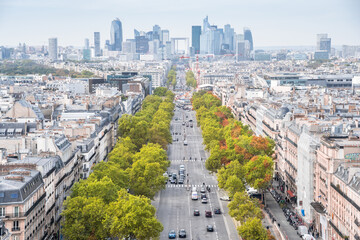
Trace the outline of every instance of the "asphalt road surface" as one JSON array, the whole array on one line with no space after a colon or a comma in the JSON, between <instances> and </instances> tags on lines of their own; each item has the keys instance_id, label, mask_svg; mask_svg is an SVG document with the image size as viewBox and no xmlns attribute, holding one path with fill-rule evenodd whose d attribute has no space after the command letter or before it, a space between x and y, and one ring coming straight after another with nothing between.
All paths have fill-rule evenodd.
<instances>
[{"instance_id":1,"label":"asphalt road surface","mask_svg":"<svg viewBox=\"0 0 360 240\"><path fill-rule=\"evenodd\" d=\"M227 202L219 200L220 195L215 174L211 175L205 168L205 161L210 154L204 150L203 141L200 128L197 125L194 111L186 111L176 107L175 115L171 123L171 131L173 138L173 142L168 149L168 155L171 165L167 171L178 175L180 165L185 165L185 179L184 184L172 184L168 182L165 189L160 192L156 198L157 216L164 226L164 230L161 234L160 239L168 239L168 234L171 230L175 230L177 234L176 238L179 238L178 233L180 229L185 229L187 234L186 239L199 240L224 240L228 239L235 240L239 239L233 222L228 214ZM198 200L191 200L192 187L196 187L199 195L203 183L210 188L210 192L206 191L208 202L207 204L201 203L200 196ZM205 210L211 210L213 215L212 218L205 218ZM211 224L214 228L214 232L207 232L206 226ZM222 214L214 214L214 210L218 206L221 210ZM200 216L193 216L194 209L200 210ZM189 122L192 118L193 127L191 128ZM190 126L183 125L184 122L188 122ZM184 139L187 143L187 146L184 145Z\"/></svg>"}]
</instances>

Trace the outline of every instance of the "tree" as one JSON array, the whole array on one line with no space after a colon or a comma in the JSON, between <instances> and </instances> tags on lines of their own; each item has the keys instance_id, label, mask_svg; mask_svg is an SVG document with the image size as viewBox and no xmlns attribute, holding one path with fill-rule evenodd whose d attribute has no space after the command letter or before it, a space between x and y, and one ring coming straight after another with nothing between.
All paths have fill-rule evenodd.
<instances>
[{"instance_id":1,"label":"tree","mask_svg":"<svg viewBox=\"0 0 360 240\"><path fill-rule=\"evenodd\" d=\"M260 204L253 199L252 199L243 191L239 192L236 192L231 201L228 205L229 211L229 215L233 217L238 221L242 223L246 222L249 218L251 218L255 217L260 219L263 218L262 212L258 205Z\"/></svg>"},{"instance_id":2,"label":"tree","mask_svg":"<svg viewBox=\"0 0 360 240\"><path fill-rule=\"evenodd\" d=\"M62 224L62 228L61 230L67 239L92 240L103 239L109 236L106 229L102 223L105 218L106 214L107 207L105 203L101 199L96 197L92 197L88 198L83 196L78 196L73 198L69 197L64 204L64 209L61 214L65 220Z\"/></svg>"},{"instance_id":3,"label":"tree","mask_svg":"<svg viewBox=\"0 0 360 240\"><path fill-rule=\"evenodd\" d=\"M125 170L121 169L119 165L113 162L99 162L93 169L93 173L89 176L88 180L91 181L100 180L106 177L110 178L114 184L120 188L128 188L129 186L129 179L128 174Z\"/></svg>"},{"instance_id":4,"label":"tree","mask_svg":"<svg viewBox=\"0 0 360 240\"><path fill-rule=\"evenodd\" d=\"M261 155L263 156L257 156L253 157L250 161L245 164L245 178L247 183L252 187L256 189L262 190L266 189L269 185L272 178L273 172L273 160L269 157L265 155Z\"/></svg>"},{"instance_id":5,"label":"tree","mask_svg":"<svg viewBox=\"0 0 360 240\"><path fill-rule=\"evenodd\" d=\"M244 179L244 170L241 164L237 161L232 161L231 163L226 166L223 167L218 171L217 176L218 181L219 185L220 188L224 188L230 176L235 176L241 180Z\"/></svg>"},{"instance_id":6,"label":"tree","mask_svg":"<svg viewBox=\"0 0 360 240\"><path fill-rule=\"evenodd\" d=\"M226 183L224 188L229 192L229 196L232 197L235 193L246 190L244 184L241 179L240 179L235 175L233 175L229 177Z\"/></svg>"},{"instance_id":7,"label":"tree","mask_svg":"<svg viewBox=\"0 0 360 240\"><path fill-rule=\"evenodd\" d=\"M153 199L156 193L161 190L165 188L165 183L168 179L162 175L165 171L158 162L149 163L149 162L139 160L139 161L134 162L132 168L128 169L130 186L130 192L136 195L142 195Z\"/></svg>"},{"instance_id":8,"label":"tree","mask_svg":"<svg viewBox=\"0 0 360 240\"><path fill-rule=\"evenodd\" d=\"M167 149L167 145L172 142L171 134L169 130L169 125L162 121L158 123L154 123L150 129L149 130L149 134L150 138L149 140L151 143L158 144L164 149Z\"/></svg>"},{"instance_id":9,"label":"tree","mask_svg":"<svg viewBox=\"0 0 360 240\"><path fill-rule=\"evenodd\" d=\"M134 196L128 193L124 190L119 191L118 200L109 204L111 205L107 208L106 217L104 224L109 230L112 237L122 239L126 238L143 240L146 239L150 239L159 238L160 234L163 230L162 224L157 220L155 215L156 209L151 204L151 202L148 198L140 196Z\"/></svg>"},{"instance_id":10,"label":"tree","mask_svg":"<svg viewBox=\"0 0 360 240\"><path fill-rule=\"evenodd\" d=\"M136 150L136 145L132 143L130 136L125 138L119 138L118 142L108 156L108 160L109 162L113 162L119 165L120 168L125 169L126 169L132 165L133 159L133 155L135 154Z\"/></svg>"},{"instance_id":11,"label":"tree","mask_svg":"<svg viewBox=\"0 0 360 240\"><path fill-rule=\"evenodd\" d=\"M218 144L211 149L211 153L210 157L206 160L205 165L208 170L213 172L217 172L217 170L221 168L221 159L225 157L224 152L220 148Z\"/></svg>"},{"instance_id":12,"label":"tree","mask_svg":"<svg viewBox=\"0 0 360 240\"><path fill-rule=\"evenodd\" d=\"M248 219L245 223L238 227L238 232L242 239L245 240L267 240L267 233L265 229L262 226L261 220L257 218L250 218L252 219Z\"/></svg>"},{"instance_id":13,"label":"tree","mask_svg":"<svg viewBox=\"0 0 360 240\"><path fill-rule=\"evenodd\" d=\"M114 184L109 177L105 177L99 180L95 179L80 180L82 181L75 183L74 187L73 185L71 197L75 197L80 196L88 198L92 197L96 197L101 199L105 202L103 203L108 203L115 200L117 197L117 192L120 188L120 187Z\"/></svg>"},{"instance_id":14,"label":"tree","mask_svg":"<svg viewBox=\"0 0 360 240\"><path fill-rule=\"evenodd\" d=\"M168 92L167 88L163 87L158 87L153 91L153 95L162 96L166 96L167 90Z\"/></svg>"}]
</instances>

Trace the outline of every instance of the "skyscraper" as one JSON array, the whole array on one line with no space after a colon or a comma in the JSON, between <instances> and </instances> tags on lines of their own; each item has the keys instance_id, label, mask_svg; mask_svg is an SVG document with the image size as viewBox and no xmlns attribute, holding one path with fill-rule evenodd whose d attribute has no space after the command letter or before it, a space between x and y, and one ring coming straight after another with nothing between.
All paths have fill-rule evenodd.
<instances>
[{"instance_id":1,"label":"skyscraper","mask_svg":"<svg viewBox=\"0 0 360 240\"><path fill-rule=\"evenodd\" d=\"M250 51L254 50L253 49L253 40L251 30L247 28L244 28L244 40L248 40L250 44Z\"/></svg>"},{"instance_id":2,"label":"skyscraper","mask_svg":"<svg viewBox=\"0 0 360 240\"><path fill-rule=\"evenodd\" d=\"M118 19L113 20L111 26L110 41L111 47L113 51L120 51L122 50L123 34L122 29L122 25L121 21L117 18Z\"/></svg>"},{"instance_id":3,"label":"skyscraper","mask_svg":"<svg viewBox=\"0 0 360 240\"><path fill-rule=\"evenodd\" d=\"M84 49L89 49L90 48L89 44L89 40L90 39L86 38L84 40Z\"/></svg>"},{"instance_id":4,"label":"skyscraper","mask_svg":"<svg viewBox=\"0 0 360 240\"><path fill-rule=\"evenodd\" d=\"M52 60L57 60L57 38L50 38L49 41L49 58Z\"/></svg>"},{"instance_id":5,"label":"skyscraper","mask_svg":"<svg viewBox=\"0 0 360 240\"><path fill-rule=\"evenodd\" d=\"M94 32L94 54L96 57L101 55L100 42L100 32Z\"/></svg>"},{"instance_id":6,"label":"skyscraper","mask_svg":"<svg viewBox=\"0 0 360 240\"><path fill-rule=\"evenodd\" d=\"M161 30L160 26L158 25L154 25L153 28L153 40L156 39L160 40Z\"/></svg>"},{"instance_id":7,"label":"skyscraper","mask_svg":"<svg viewBox=\"0 0 360 240\"><path fill-rule=\"evenodd\" d=\"M200 52L200 40L201 30L201 26L192 26L192 47L194 51L195 54L199 54Z\"/></svg>"},{"instance_id":8,"label":"skyscraper","mask_svg":"<svg viewBox=\"0 0 360 240\"><path fill-rule=\"evenodd\" d=\"M329 55L331 52L331 38L328 38L328 34L317 34L317 51L327 51Z\"/></svg>"},{"instance_id":9,"label":"skyscraper","mask_svg":"<svg viewBox=\"0 0 360 240\"><path fill-rule=\"evenodd\" d=\"M165 45L167 41L168 43L169 39L170 41L169 30L162 30L161 33L161 37L160 39L163 45Z\"/></svg>"},{"instance_id":10,"label":"skyscraper","mask_svg":"<svg viewBox=\"0 0 360 240\"><path fill-rule=\"evenodd\" d=\"M231 28L230 24L228 24L224 26L224 44L227 44L229 48L228 49L232 51L234 50L234 37L235 31L234 33L234 28Z\"/></svg>"}]
</instances>

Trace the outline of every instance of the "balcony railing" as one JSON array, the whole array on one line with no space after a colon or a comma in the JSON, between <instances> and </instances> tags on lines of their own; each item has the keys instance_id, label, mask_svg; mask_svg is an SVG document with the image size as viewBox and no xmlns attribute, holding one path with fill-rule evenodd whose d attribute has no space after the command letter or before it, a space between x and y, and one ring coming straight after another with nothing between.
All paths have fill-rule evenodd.
<instances>
[{"instance_id":1,"label":"balcony railing","mask_svg":"<svg viewBox=\"0 0 360 240\"><path fill-rule=\"evenodd\" d=\"M297 144L287 137L284 138L294 146L297 148Z\"/></svg>"},{"instance_id":2,"label":"balcony railing","mask_svg":"<svg viewBox=\"0 0 360 240\"><path fill-rule=\"evenodd\" d=\"M20 227L15 227L17 228L12 228L12 232L16 231L20 231Z\"/></svg>"}]
</instances>

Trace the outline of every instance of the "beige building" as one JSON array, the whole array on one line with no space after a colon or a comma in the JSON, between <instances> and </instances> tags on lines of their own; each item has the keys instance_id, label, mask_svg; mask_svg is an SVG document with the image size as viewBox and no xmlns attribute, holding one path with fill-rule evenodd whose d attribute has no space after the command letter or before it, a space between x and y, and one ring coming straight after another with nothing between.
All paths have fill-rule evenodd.
<instances>
[{"instance_id":1,"label":"beige building","mask_svg":"<svg viewBox=\"0 0 360 240\"><path fill-rule=\"evenodd\" d=\"M0 216L5 224L5 228L9 230L14 240L19 240L42 239L45 232L45 209L46 195L42 178L40 172L36 170L31 166L27 166L27 168L18 168L10 170L6 165L1 165L1 170L7 174L0 176Z\"/></svg>"}]
</instances>

